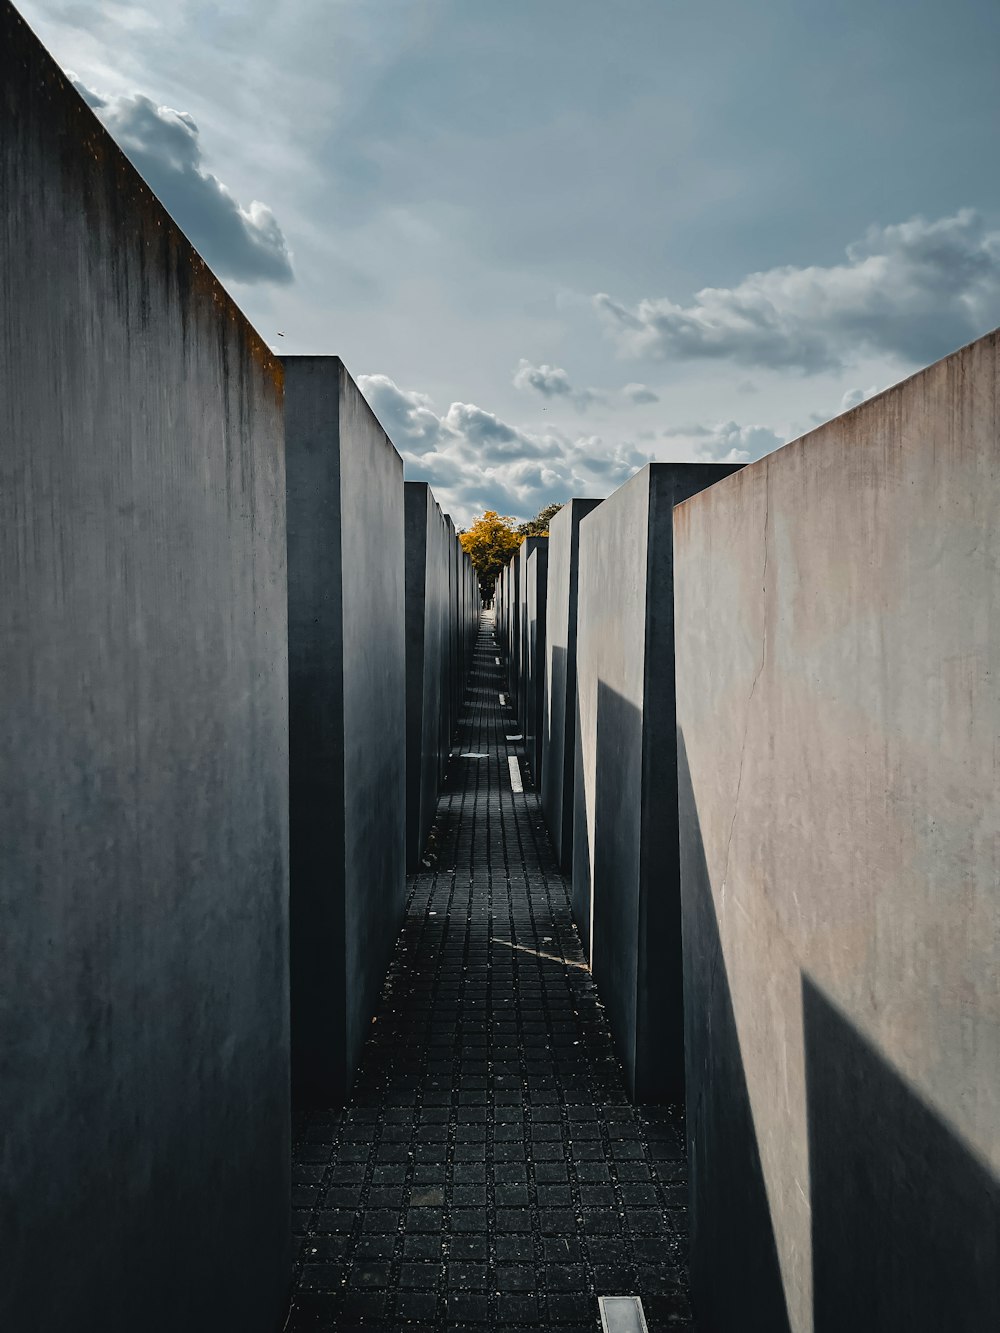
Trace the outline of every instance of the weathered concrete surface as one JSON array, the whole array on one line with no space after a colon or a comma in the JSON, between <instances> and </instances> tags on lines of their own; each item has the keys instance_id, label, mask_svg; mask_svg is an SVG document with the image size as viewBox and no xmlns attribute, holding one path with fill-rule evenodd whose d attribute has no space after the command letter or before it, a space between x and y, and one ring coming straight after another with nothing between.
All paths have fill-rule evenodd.
<instances>
[{"instance_id":1,"label":"weathered concrete surface","mask_svg":"<svg viewBox=\"0 0 1000 1333\"><path fill-rule=\"evenodd\" d=\"M548 537L531 538L524 564L524 659L522 676L523 726L526 753L534 786L539 787L544 704L548 547Z\"/></svg>"},{"instance_id":2,"label":"weathered concrete surface","mask_svg":"<svg viewBox=\"0 0 1000 1333\"><path fill-rule=\"evenodd\" d=\"M407 869L418 867L434 818L440 784L447 766L452 725L451 644L457 640L463 666L467 637L467 559L460 550L450 525L425 482L405 482L406 568ZM461 576L456 590L454 566Z\"/></svg>"},{"instance_id":3,"label":"weathered concrete surface","mask_svg":"<svg viewBox=\"0 0 1000 1333\"><path fill-rule=\"evenodd\" d=\"M463 683L460 676L459 632L456 619L453 614L449 619L447 631L447 661L446 666L448 686L448 742L454 733L458 721ZM450 607L457 608L460 581L459 564L460 550L455 525L450 515L444 515L447 529L446 556L448 567L449 588L448 599Z\"/></svg>"},{"instance_id":4,"label":"weathered concrete surface","mask_svg":"<svg viewBox=\"0 0 1000 1333\"><path fill-rule=\"evenodd\" d=\"M528 623L527 618L527 560L530 553L537 545L539 538L526 538L519 549L516 565L516 585L514 591L517 609L517 646L511 695L519 726L519 731L524 732L526 713L526 680Z\"/></svg>"},{"instance_id":5,"label":"weathered concrete surface","mask_svg":"<svg viewBox=\"0 0 1000 1333\"><path fill-rule=\"evenodd\" d=\"M457 615L460 637L460 677L462 685L459 697L459 709L464 706L465 695L472 669L475 645L479 634L482 603L477 574L457 535L455 541L460 571L458 611ZM456 717L455 723L456 727L460 718Z\"/></svg>"},{"instance_id":6,"label":"weathered concrete surface","mask_svg":"<svg viewBox=\"0 0 1000 1333\"><path fill-rule=\"evenodd\" d=\"M291 977L293 1085L297 1098L329 1104L347 1095L402 916L405 888L405 699L404 511L402 462L339 359L335 357L287 357L284 364L288 515L290 816L291 820Z\"/></svg>"},{"instance_id":7,"label":"weathered concrete surface","mask_svg":"<svg viewBox=\"0 0 1000 1333\"><path fill-rule=\"evenodd\" d=\"M640 1101L677 1100L683 1095L683 1042L673 643L672 505L735 471L734 464L649 464L580 522L577 636L577 723L574 802L573 908L609 1017L631 1096Z\"/></svg>"},{"instance_id":8,"label":"weathered concrete surface","mask_svg":"<svg viewBox=\"0 0 1000 1333\"><path fill-rule=\"evenodd\" d=\"M405 482L405 500L406 806L406 864L411 872L419 866L433 824L440 786L445 775L471 660L471 648L478 631L481 605L473 566L461 546L451 518L442 512L426 482Z\"/></svg>"},{"instance_id":9,"label":"weathered concrete surface","mask_svg":"<svg viewBox=\"0 0 1000 1333\"><path fill-rule=\"evenodd\" d=\"M576 725L576 656L579 530L580 520L602 502L595 499L571 499L552 519L549 532L547 590L547 625L544 669L545 675L540 776L543 808L559 866L565 875L570 873L572 861L573 807Z\"/></svg>"},{"instance_id":10,"label":"weathered concrete surface","mask_svg":"<svg viewBox=\"0 0 1000 1333\"><path fill-rule=\"evenodd\" d=\"M479 628L479 621L482 605L474 569L469 558L463 549L451 516L444 515L447 530L446 547L450 573L447 668L449 708L447 718L447 741L451 740L457 727L471 665L473 648ZM447 742L442 751L446 762L448 754Z\"/></svg>"},{"instance_id":11,"label":"weathered concrete surface","mask_svg":"<svg viewBox=\"0 0 1000 1333\"><path fill-rule=\"evenodd\" d=\"M501 571L496 581L494 591L493 604L496 642L504 664L508 664L511 651L513 635L512 620L511 588L513 572L513 558ZM505 689L509 689L509 678L504 678Z\"/></svg>"},{"instance_id":12,"label":"weathered concrete surface","mask_svg":"<svg viewBox=\"0 0 1000 1333\"><path fill-rule=\"evenodd\" d=\"M521 623L520 592L521 564L524 557L523 543L505 567L503 592L505 659L507 671L507 689L508 699L511 704L511 718L516 717L518 686L521 669Z\"/></svg>"},{"instance_id":13,"label":"weathered concrete surface","mask_svg":"<svg viewBox=\"0 0 1000 1333\"><path fill-rule=\"evenodd\" d=\"M1000 660L1000 448L998 444L998 335L994 333L691 500L675 513L678 726L683 738L681 828L690 1149L693 1180L693 1260L701 1326L714 1330L979 1330L1000 1327L1000 834L997 665Z\"/></svg>"},{"instance_id":14,"label":"weathered concrete surface","mask_svg":"<svg viewBox=\"0 0 1000 1333\"><path fill-rule=\"evenodd\" d=\"M0 1269L0 1327L17 1333L251 1330L270 1333L281 1324L288 1276L287 666L281 368L14 10L0 3L0 661L4 700L0 728L0 1027Z\"/></svg>"}]
</instances>

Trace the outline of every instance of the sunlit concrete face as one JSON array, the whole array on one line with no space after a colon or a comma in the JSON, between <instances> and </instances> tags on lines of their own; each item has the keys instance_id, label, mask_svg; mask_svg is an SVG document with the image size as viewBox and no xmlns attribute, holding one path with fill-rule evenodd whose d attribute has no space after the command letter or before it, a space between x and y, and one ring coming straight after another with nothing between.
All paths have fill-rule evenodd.
<instances>
[{"instance_id":1,"label":"sunlit concrete face","mask_svg":"<svg viewBox=\"0 0 1000 1333\"><path fill-rule=\"evenodd\" d=\"M630 1094L638 1100L679 1100L683 1094L679 876L676 819L676 764L673 665L672 505L732 473L735 464L651 464L580 521L577 632L577 718L572 886L573 908L611 1023Z\"/></svg>"},{"instance_id":2,"label":"sunlit concrete face","mask_svg":"<svg viewBox=\"0 0 1000 1333\"><path fill-rule=\"evenodd\" d=\"M847 1328L981 1329L1000 1323L997 1273L1000 1226L1000 943L997 665L1000 660L1000 474L997 467L998 336L993 333L675 510L676 635L686 1032L695 1293L702 1316L723 1333L745 1329L748 1308L761 1314L756 1327L818 1333Z\"/></svg>"}]
</instances>

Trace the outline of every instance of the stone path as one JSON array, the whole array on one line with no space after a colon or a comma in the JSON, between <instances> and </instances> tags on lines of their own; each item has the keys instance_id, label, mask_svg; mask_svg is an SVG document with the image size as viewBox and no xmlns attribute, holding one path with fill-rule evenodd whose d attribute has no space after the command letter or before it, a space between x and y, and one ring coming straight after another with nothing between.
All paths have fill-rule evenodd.
<instances>
[{"instance_id":1,"label":"stone path","mask_svg":"<svg viewBox=\"0 0 1000 1333\"><path fill-rule=\"evenodd\" d=\"M570 914L566 883L556 870L536 791L526 778L523 793L512 792L508 756L523 757L513 713L498 703L505 686L487 615L480 632L462 720L438 811L433 866L411 878L405 923L349 1107L298 1120L292 1161L297 1263L288 1329L394 1330L600 1329L597 1294L641 1294L649 1330L691 1328L685 1276L685 1167L681 1118L670 1110L629 1106L605 1021Z\"/></svg>"}]
</instances>

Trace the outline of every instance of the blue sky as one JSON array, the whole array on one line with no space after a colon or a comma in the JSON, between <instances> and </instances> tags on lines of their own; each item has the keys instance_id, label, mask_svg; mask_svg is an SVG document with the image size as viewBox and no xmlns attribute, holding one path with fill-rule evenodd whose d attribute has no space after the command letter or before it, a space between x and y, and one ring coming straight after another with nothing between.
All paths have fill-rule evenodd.
<instances>
[{"instance_id":1,"label":"blue sky","mask_svg":"<svg viewBox=\"0 0 1000 1333\"><path fill-rule=\"evenodd\" d=\"M22 12L122 144L268 342L286 352L339 353L362 386L415 477L427 480L460 523L486 505L523 517L572 494L605 495L649 458L754 458L1000 323L1000 6L993 0L911 4L630 0L322 0L110 3L22 0Z\"/></svg>"}]
</instances>

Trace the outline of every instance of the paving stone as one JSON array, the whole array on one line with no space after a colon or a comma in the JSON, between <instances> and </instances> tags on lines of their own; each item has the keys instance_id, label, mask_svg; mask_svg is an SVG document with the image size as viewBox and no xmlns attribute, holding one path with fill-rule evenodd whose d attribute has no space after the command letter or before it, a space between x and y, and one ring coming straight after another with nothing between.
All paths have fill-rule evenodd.
<instances>
[{"instance_id":1,"label":"paving stone","mask_svg":"<svg viewBox=\"0 0 1000 1333\"><path fill-rule=\"evenodd\" d=\"M293 1151L295 1286L287 1328L441 1333L600 1329L596 1295L628 1290L642 1295L649 1331L692 1329L686 1274L687 1193L683 1122L677 1108L629 1106L607 1026L570 914L567 884L558 872L520 744L504 738L518 728L497 697L506 688L489 620L484 618L453 751L488 754L474 763L452 759L438 806L433 863L409 878L407 913L348 1107L295 1114ZM507 762L512 753L520 759L526 790L512 793Z\"/></svg>"}]
</instances>

